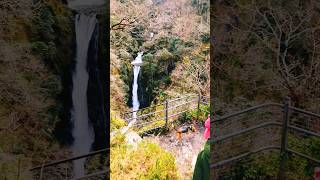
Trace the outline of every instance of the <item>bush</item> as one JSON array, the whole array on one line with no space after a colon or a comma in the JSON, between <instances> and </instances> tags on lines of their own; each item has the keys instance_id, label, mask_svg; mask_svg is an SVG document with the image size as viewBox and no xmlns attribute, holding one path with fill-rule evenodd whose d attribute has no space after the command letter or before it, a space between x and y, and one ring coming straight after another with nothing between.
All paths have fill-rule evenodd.
<instances>
[{"instance_id":1,"label":"bush","mask_svg":"<svg viewBox=\"0 0 320 180\"><path fill-rule=\"evenodd\" d=\"M210 39L210 34L209 33L205 33L200 35L201 39L202 42L205 43L209 43Z\"/></svg>"},{"instance_id":2,"label":"bush","mask_svg":"<svg viewBox=\"0 0 320 180\"><path fill-rule=\"evenodd\" d=\"M194 119L197 119L198 110L196 109L189 111L182 114L179 120L183 123L184 122L190 121ZM205 120L207 120L208 115L210 111L210 107L207 105L200 104L199 119L200 122L205 122Z\"/></svg>"},{"instance_id":3,"label":"bush","mask_svg":"<svg viewBox=\"0 0 320 180\"><path fill-rule=\"evenodd\" d=\"M57 52L55 44L52 42L47 43L39 41L37 41L32 43L32 52L37 55L39 55L43 58L45 59L49 59L53 57L56 53Z\"/></svg>"},{"instance_id":4,"label":"bush","mask_svg":"<svg viewBox=\"0 0 320 180\"><path fill-rule=\"evenodd\" d=\"M110 178L115 180L120 179L179 179L175 162L175 159L173 155L165 151L156 144L146 141L142 141L139 145L137 150L135 151L127 147L124 143L124 137L118 136L120 137L114 139L111 143L111 148L110 155L111 159L110 164Z\"/></svg>"},{"instance_id":5,"label":"bush","mask_svg":"<svg viewBox=\"0 0 320 180\"><path fill-rule=\"evenodd\" d=\"M127 123L122 119L115 117L111 111L111 117L110 128L111 132L115 130L119 129L127 125Z\"/></svg>"},{"instance_id":6,"label":"bush","mask_svg":"<svg viewBox=\"0 0 320 180\"><path fill-rule=\"evenodd\" d=\"M160 61L164 61L172 59L172 55L165 47L163 50L162 48L159 52L158 50L157 57L157 59Z\"/></svg>"}]
</instances>

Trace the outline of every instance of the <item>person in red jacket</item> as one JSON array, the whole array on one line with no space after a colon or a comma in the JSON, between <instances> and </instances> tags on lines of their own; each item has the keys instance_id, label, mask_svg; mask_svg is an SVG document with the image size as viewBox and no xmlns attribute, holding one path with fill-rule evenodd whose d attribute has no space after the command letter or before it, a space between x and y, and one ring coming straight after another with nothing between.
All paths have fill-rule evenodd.
<instances>
[{"instance_id":1,"label":"person in red jacket","mask_svg":"<svg viewBox=\"0 0 320 180\"><path fill-rule=\"evenodd\" d=\"M207 141L206 142L203 150L198 154L197 159L194 170L193 176L193 180L209 180L210 178L210 114L205 122L205 128L204 137Z\"/></svg>"}]
</instances>

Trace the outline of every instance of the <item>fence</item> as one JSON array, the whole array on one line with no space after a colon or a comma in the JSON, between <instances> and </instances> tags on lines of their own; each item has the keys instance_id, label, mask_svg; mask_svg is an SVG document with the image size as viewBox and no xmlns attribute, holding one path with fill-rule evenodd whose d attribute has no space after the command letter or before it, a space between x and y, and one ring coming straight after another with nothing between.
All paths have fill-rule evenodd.
<instances>
[{"instance_id":1,"label":"fence","mask_svg":"<svg viewBox=\"0 0 320 180\"><path fill-rule=\"evenodd\" d=\"M197 116L196 114L198 120L201 112L209 113L210 112L202 108L202 105L209 105L208 101L208 97L202 96L199 94L193 94L187 95L182 97L170 100L167 100L163 103L153 106L145 108L140 109L136 111L130 111L123 114L126 122L129 122L133 120L132 114L135 112L137 113L136 122L133 126L134 129L140 133L156 129L163 128L168 128L170 124L174 122L182 114L192 110L196 110Z\"/></svg>"},{"instance_id":2,"label":"fence","mask_svg":"<svg viewBox=\"0 0 320 180\"><path fill-rule=\"evenodd\" d=\"M107 159L109 152L109 148L91 152L87 154L65 159L60 160L48 163L45 163L39 166L34 167L29 170L33 175L35 179L43 180L60 179L70 179L75 180L86 179L90 178L91 179L104 179L108 177L109 169L106 167L109 167L109 160ZM77 160L83 158L87 158L86 169L88 174L82 177L78 178L72 178L72 161Z\"/></svg>"},{"instance_id":3,"label":"fence","mask_svg":"<svg viewBox=\"0 0 320 180\"><path fill-rule=\"evenodd\" d=\"M267 103L256 106L211 120L211 124L213 128L213 134L211 154L211 177L214 179L225 179L231 176L230 172L234 171L240 163L252 163L255 161L264 161L274 170L278 170L276 177L279 179L285 179L298 173L299 178L305 179L307 176L312 178L312 173L305 173L306 169L295 171L294 167L289 167L289 163L295 160L301 159L309 169L315 168L320 162L320 155L318 150L320 150L320 115L301 109L293 107L289 105L288 97L283 104L275 103ZM270 157L276 157L276 164L271 164ZM269 158L263 158L264 155Z\"/></svg>"},{"instance_id":4,"label":"fence","mask_svg":"<svg viewBox=\"0 0 320 180\"><path fill-rule=\"evenodd\" d=\"M161 128L166 127L176 119L180 115L188 111L197 109L197 118L199 118L199 114L202 110L209 114L209 112L201 108L201 104L209 105L208 98L200 95L192 94L171 100L167 100L163 103L150 107L137 110L137 123L133 126L137 129L150 130L150 127L156 128L161 127ZM88 174L80 178L73 178L73 180L86 179L108 179L109 167L109 161L107 158L109 153L109 149L104 149L97 151L91 152L87 154L43 164L39 166L34 167L29 170L34 175L35 179L43 180L58 179L72 179L72 161L83 158L87 158L86 169ZM124 113L126 121L131 121L132 117L133 111L129 112Z\"/></svg>"}]
</instances>

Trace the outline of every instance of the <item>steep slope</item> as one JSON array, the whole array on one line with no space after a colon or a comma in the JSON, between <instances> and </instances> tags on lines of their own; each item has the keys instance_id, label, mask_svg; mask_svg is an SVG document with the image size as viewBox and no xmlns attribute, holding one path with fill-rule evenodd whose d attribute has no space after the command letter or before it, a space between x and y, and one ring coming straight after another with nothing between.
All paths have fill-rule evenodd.
<instances>
[{"instance_id":1,"label":"steep slope","mask_svg":"<svg viewBox=\"0 0 320 180\"><path fill-rule=\"evenodd\" d=\"M204 95L209 95L209 32L208 16L209 14L207 1L191 1L187 0L171 1L144 1L140 2L132 1L117 1L115 0L111 2L111 35L110 39L111 51L111 81L111 97L116 97L113 99L121 99L120 103L111 103L111 108L115 111L117 105L121 104L122 108L131 107L131 100L132 68L130 63L135 57L138 51L144 51L143 63L139 80L139 99L141 108L149 106L153 103L161 102L164 98L176 96L183 93L200 92Z\"/></svg>"},{"instance_id":2,"label":"steep slope","mask_svg":"<svg viewBox=\"0 0 320 180\"><path fill-rule=\"evenodd\" d=\"M67 151L60 147L54 135L55 124L62 118L63 101L57 98L63 94L63 81L60 80L67 76L63 72L70 65L72 53L66 53L62 50L62 46L68 47L72 46L72 25L70 20L66 14L70 14L60 1L51 0L37 3L33 5L33 0L17 0L13 1L1 1L0 24L0 93L0 179L16 177L18 172L18 161L20 161L20 168L21 172L33 165L43 162L44 158L49 159L53 159L64 156ZM50 36L51 42L44 39ZM34 24L36 19L39 24Z\"/></svg>"}]
</instances>

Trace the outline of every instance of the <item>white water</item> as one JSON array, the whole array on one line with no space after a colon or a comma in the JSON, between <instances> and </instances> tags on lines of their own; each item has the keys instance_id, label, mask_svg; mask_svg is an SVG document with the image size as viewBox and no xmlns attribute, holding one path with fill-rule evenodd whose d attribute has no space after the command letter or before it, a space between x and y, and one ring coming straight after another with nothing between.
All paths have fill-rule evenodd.
<instances>
[{"instance_id":1,"label":"white water","mask_svg":"<svg viewBox=\"0 0 320 180\"><path fill-rule=\"evenodd\" d=\"M139 110L140 102L139 104L138 95L138 91L137 93L138 87L138 78L140 70L140 67L142 63L142 56L143 52L139 52L137 57L135 59L131 64L132 64L134 65L133 69L134 73L134 78L132 92L133 111L133 115L132 120L128 125L128 126L123 129L122 132L123 133L125 133L136 121L137 116L137 112L135 111Z\"/></svg>"},{"instance_id":2,"label":"white water","mask_svg":"<svg viewBox=\"0 0 320 180\"><path fill-rule=\"evenodd\" d=\"M72 118L74 126L72 134L74 138L74 142L72 148L74 156L85 154L90 152L91 146L94 140L94 134L93 127L89 124L87 101L87 88L89 76L86 68L87 62L87 57L90 39L91 39L93 32L97 23L96 15L94 14L89 15L81 14L77 14L75 22L76 34L77 49L76 64L75 71L73 75L73 86L72 97L73 105ZM73 171L75 177L79 177L85 174L84 164L86 159L85 158L77 160L73 161L74 167Z\"/></svg>"},{"instance_id":3,"label":"white water","mask_svg":"<svg viewBox=\"0 0 320 180\"><path fill-rule=\"evenodd\" d=\"M139 103L137 91L138 87L137 81L140 70L140 66L136 66L135 64L134 69L134 82L132 92L133 96L132 94L133 108L133 118L134 122L136 120L136 116L137 112L136 112L139 108L140 104Z\"/></svg>"}]
</instances>

